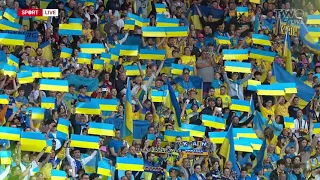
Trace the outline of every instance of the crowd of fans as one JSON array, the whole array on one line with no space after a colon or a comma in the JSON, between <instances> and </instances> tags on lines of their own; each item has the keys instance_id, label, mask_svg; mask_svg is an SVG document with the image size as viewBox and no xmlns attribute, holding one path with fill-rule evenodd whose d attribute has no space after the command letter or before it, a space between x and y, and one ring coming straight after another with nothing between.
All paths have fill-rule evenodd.
<instances>
[{"instance_id":1,"label":"crowd of fans","mask_svg":"<svg viewBox=\"0 0 320 180\"><path fill-rule=\"evenodd\" d=\"M34 180L51 179L51 169L66 171L66 178L84 180L106 179L125 180L129 179L212 180L264 179L285 180L320 179L318 168L320 153L320 134L314 134L312 124L319 121L319 98L320 86L316 75L320 69L320 62L318 54L310 52L300 40L298 34L291 36L292 44L288 44L292 54L292 64L295 77L314 89L316 93L307 106L299 107L299 97L294 93L290 97L276 96L258 96L256 92L247 90L247 81L252 79L265 84L272 84L272 66L276 63L284 67L288 66L283 57L285 35L278 33L278 18L273 9L302 9L305 14L314 14L318 8L318 2L304 0L300 2L273 0L260 2L244 0L240 2L232 0L192 0L188 1L176 0L154 0L146 3L144 18L150 18L150 26L156 26L158 13L154 4L164 3L166 8L165 17L179 19L179 26L188 26L188 36L176 38L158 38L142 37L142 29L136 25L134 30L123 30L128 13L137 14L140 7L134 1L100 0L88 5L83 1L63 1L53 0L47 5L47 9L59 9L59 16L51 18L47 21L30 19L30 24L24 24L20 31L39 31L38 44L50 42L53 59L45 59L48 52L41 48L35 48L28 46L17 46L13 48L2 44L1 49L9 56L10 52L20 59L19 66L60 67L62 74L62 79L71 74L85 78L89 81L98 80L100 86L89 95L87 83L69 84L69 92L49 91L39 90L39 79L27 84L20 84L16 77L0 74L0 93L9 95L9 104L0 104L0 120L2 125L17 128L27 132L41 132L48 139L52 141L52 152L47 152L45 146L42 152L21 151L21 142L1 140L2 151L12 151L12 165L1 165L0 179L30 179ZM177 130L177 117L185 124L203 125L201 117L207 115L220 117L225 120L225 132L231 127L236 128L252 128L256 125L252 121L257 115L253 112L230 111L232 99L247 100L253 99L255 109L269 122L258 137L266 143L262 162L257 162L260 150L251 153L234 151L237 160L236 169L233 163L221 155L221 151L230 151L209 139L208 133L222 131L207 126L203 137L192 137L190 142L203 141L201 146L194 145L190 149L202 151L198 153L188 153L182 150L182 137L176 137L174 142L165 142L163 132L167 130ZM96 150L70 147L71 139L64 140L57 138L57 126L60 118L70 120L70 134L88 135L89 122L105 123L110 117L126 121L126 110L127 75L124 65L138 65L141 75L131 76L132 109L133 119L148 122L149 126L140 139L129 142L123 139L124 133L116 127L114 137L100 136L100 149ZM86 43L99 43L104 45L106 51L118 44L139 45L141 49L163 49L166 53L165 61L141 60L135 57L120 56L118 61L114 61L112 67L99 71L93 69L93 64L78 64L78 55L81 50L79 45ZM266 47L252 44L252 35L255 31L269 36L272 45L265 50L277 53L274 62L250 58L246 61L252 64L251 74L225 72L222 49L240 49L255 48L262 49ZM100 115L86 115L76 113L77 102L90 102L91 98L118 100L117 111L104 113ZM171 106L167 107L165 102L154 102L150 94L151 90L165 91L169 86L178 93L178 102L181 113L176 115ZM58 34L59 24L68 23L70 18L83 18L83 36L62 36ZM32 120L31 113L25 110L30 107L40 107L42 97L52 97L56 99L54 109L47 109L43 121ZM145 172L132 171L129 167L126 171L117 170L117 157L136 158L144 158ZM8 8L16 9L39 8L42 2L35 0L2 0L2 11ZM97 173L97 165L93 172L86 169L90 161L95 160L96 156L100 156L111 165L111 176L107 177ZM173 59L172 63L186 65L192 68L184 68L181 75L172 74L166 61ZM204 6L215 10L224 11L223 16L218 18L213 14L202 12ZM71 58L60 58L61 49L65 47L73 49ZM219 36L229 37L231 45L221 45L216 42ZM284 125L284 117L293 117L295 126L289 128ZM236 7L248 7L248 15L237 15ZM201 88L195 87L191 79L196 76L203 80ZM202 29L195 23L194 15L198 15ZM259 17L259 27L253 25ZM160 153L161 148L167 149L165 153ZM92 54L92 60L99 56ZM141 70L142 66L146 66L146 71ZM177 152L172 154L168 148ZM151 143L150 134L154 137ZM182 81L174 81L178 77Z\"/></svg>"}]
</instances>

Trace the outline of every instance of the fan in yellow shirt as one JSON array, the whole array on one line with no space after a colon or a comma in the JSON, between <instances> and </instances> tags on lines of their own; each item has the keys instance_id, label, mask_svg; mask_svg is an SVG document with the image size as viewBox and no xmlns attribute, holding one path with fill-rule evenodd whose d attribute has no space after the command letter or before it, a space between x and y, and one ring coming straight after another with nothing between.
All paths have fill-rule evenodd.
<instances>
[{"instance_id":1,"label":"fan in yellow shirt","mask_svg":"<svg viewBox=\"0 0 320 180\"><path fill-rule=\"evenodd\" d=\"M266 103L266 107L263 106L262 101L262 97L260 96L258 96L258 100L259 106L262 116L268 118L268 116L271 116L271 119L275 119L275 110L276 106L274 105L272 105L272 100L268 100Z\"/></svg>"},{"instance_id":2,"label":"fan in yellow shirt","mask_svg":"<svg viewBox=\"0 0 320 180\"><path fill-rule=\"evenodd\" d=\"M292 94L291 98L286 102L285 98L282 96L280 97L276 103L275 115L280 115L284 117L288 117L289 115L288 108L293 100L295 96L295 94Z\"/></svg>"},{"instance_id":3,"label":"fan in yellow shirt","mask_svg":"<svg viewBox=\"0 0 320 180\"><path fill-rule=\"evenodd\" d=\"M222 104L223 108L228 108L231 103L231 98L230 96L226 94L226 88L225 86L221 86L220 89L220 94L216 96L219 97L222 99Z\"/></svg>"},{"instance_id":4,"label":"fan in yellow shirt","mask_svg":"<svg viewBox=\"0 0 320 180\"><path fill-rule=\"evenodd\" d=\"M194 64L195 66L196 58L194 55L191 55L191 51L189 47L185 47L184 50L184 54L181 58L182 62L182 64L189 65L193 66Z\"/></svg>"}]
</instances>

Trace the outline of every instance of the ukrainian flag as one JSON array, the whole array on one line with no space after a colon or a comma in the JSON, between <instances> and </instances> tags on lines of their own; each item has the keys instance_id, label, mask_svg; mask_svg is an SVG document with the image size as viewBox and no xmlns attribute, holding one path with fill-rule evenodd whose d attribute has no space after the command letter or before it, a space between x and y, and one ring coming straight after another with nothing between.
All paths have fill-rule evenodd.
<instances>
[{"instance_id":1,"label":"ukrainian flag","mask_svg":"<svg viewBox=\"0 0 320 180\"><path fill-rule=\"evenodd\" d=\"M237 111L250 112L250 102L245 100L233 99L231 99L230 111L231 110Z\"/></svg>"},{"instance_id":2,"label":"ukrainian flag","mask_svg":"<svg viewBox=\"0 0 320 180\"><path fill-rule=\"evenodd\" d=\"M94 59L93 64L93 69L95 70L99 70L99 71L103 70L104 66L104 61L100 59Z\"/></svg>"},{"instance_id":3,"label":"ukrainian flag","mask_svg":"<svg viewBox=\"0 0 320 180\"><path fill-rule=\"evenodd\" d=\"M0 94L0 104L9 104L9 96L5 94Z\"/></svg>"},{"instance_id":4,"label":"ukrainian flag","mask_svg":"<svg viewBox=\"0 0 320 180\"><path fill-rule=\"evenodd\" d=\"M110 63L111 61L111 54L109 53L104 52L106 53L102 53L100 57L100 59L104 61L104 63Z\"/></svg>"},{"instance_id":5,"label":"ukrainian flag","mask_svg":"<svg viewBox=\"0 0 320 180\"><path fill-rule=\"evenodd\" d=\"M41 100L41 108L48 109L55 109L55 107L56 99L53 97L42 97Z\"/></svg>"},{"instance_id":6,"label":"ukrainian flag","mask_svg":"<svg viewBox=\"0 0 320 180\"><path fill-rule=\"evenodd\" d=\"M165 59L166 51L164 50L158 50L144 49L140 49L139 54L139 59L146 60L163 60Z\"/></svg>"},{"instance_id":7,"label":"ukrainian flag","mask_svg":"<svg viewBox=\"0 0 320 180\"><path fill-rule=\"evenodd\" d=\"M13 34L15 35L8 33L0 33L0 43L3 45L18 45L23 46L25 41L25 35L21 34Z\"/></svg>"},{"instance_id":8,"label":"ukrainian flag","mask_svg":"<svg viewBox=\"0 0 320 180\"><path fill-rule=\"evenodd\" d=\"M248 142L250 141L244 141L240 139L235 139L234 142L235 151L244 152L253 152L253 150L250 143Z\"/></svg>"},{"instance_id":9,"label":"ukrainian flag","mask_svg":"<svg viewBox=\"0 0 320 180\"><path fill-rule=\"evenodd\" d=\"M183 142L184 141L189 142L190 140L190 132L188 131L180 131L166 130L164 133L164 140L168 142L176 142L176 137L181 137Z\"/></svg>"},{"instance_id":10,"label":"ukrainian flag","mask_svg":"<svg viewBox=\"0 0 320 180\"><path fill-rule=\"evenodd\" d=\"M318 44L319 44L317 40L311 36L307 29L307 28L304 23L301 23L300 26L300 38L305 46L306 46L312 51L318 54L320 53L320 49Z\"/></svg>"},{"instance_id":11,"label":"ukrainian flag","mask_svg":"<svg viewBox=\"0 0 320 180\"><path fill-rule=\"evenodd\" d=\"M10 127L0 126L0 139L5 140L20 141L20 137L21 129L19 128L14 128Z\"/></svg>"},{"instance_id":12,"label":"ukrainian flag","mask_svg":"<svg viewBox=\"0 0 320 180\"><path fill-rule=\"evenodd\" d=\"M52 140L48 139L50 140L46 140L47 146L46 151L45 149L45 153L51 153L52 149Z\"/></svg>"},{"instance_id":13,"label":"ukrainian flag","mask_svg":"<svg viewBox=\"0 0 320 180\"><path fill-rule=\"evenodd\" d=\"M297 93L297 87L296 83L275 83L274 85L282 87L285 91L286 94L293 94Z\"/></svg>"},{"instance_id":14,"label":"ukrainian flag","mask_svg":"<svg viewBox=\"0 0 320 180\"><path fill-rule=\"evenodd\" d=\"M166 36L167 37L187 37L188 35L188 27L186 26L181 26L179 27L166 27L164 28Z\"/></svg>"},{"instance_id":15,"label":"ukrainian flag","mask_svg":"<svg viewBox=\"0 0 320 180\"><path fill-rule=\"evenodd\" d=\"M91 102L98 104L99 104L101 110L104 111L115 111L117 110L118 102L117 100L113 99L98 99L94 98L90 100L92 101Z\"/></svg>"},{"instance_id":16,"label":"ukrainian flag","mask_svg":"<svg viewBox=\"0 0 320 180\"><path fill-rule=\"evenodd\" d=\"M4 64L3 67L2 72L3 70L3 75L8 75L10 77L16 77L16 67L15 66L11 66L7 64Z\"/></svg>"},{"instance_id":17,"label":"ukrainian flag","mask_svg":"<svg viewBox=\"0 0 320 180\"><path fill-rule=\"evenodd\" d=\"M212 142L216 144L222 144L225 138L226 138L227 132L209 132L208 134L211 141Z\"/></svg>"},{"instance_id":18,"label":"ukrainian flag","mask_svg":"<svg viewBox=\"0 0 320 180\"><path fill-rule=\"evenodd\" d=\"M314 123L313 132L313 134L317 134L320 133L320 123Z\"/></svg>"},{"instance_id":19,"label":"ukrainian flag","mask_svg":"<svg viewBox=\"0 0 320 180\"><path fill-rule=\"evenodd\" d=\"M310 102L314 95L314 89L310 87L303 82L299 80L290 74L284 69L279 65L276 63L274 64L273 65L273 70L272 72L275 77L276 81L279 83L296 83L297 91L297 97L299 97L299 107L302 109Z\"/></svg>"},{"instance_id":20,"label":"ukrainian flag","mask_svg":"<svg viewBox=\"0 0 320 180\"><path fill-rule=\"evenodd\" d=\"M252 67L251 63L240 62L230 61L225 61L224 65L225 67L225 71L230 72L248 73L251 73L251 65Z\"/></svg>"},{"instance_id":21,"label":"ukrainian flag","mask_svg":"<svg viewBox=\"0 0 320 180\"><path fill-rule=\"evenodd\" d=\"M135 21L135 25L139 26L140 27L144 27L149 26L150 22L150 19L148 18L141 18L141 17L131 13L127 13L127 17L129 20L133 20Z\"/></svg>"},{"instance_id":22,"label":"ukrainian flag","mask_svg":"<svg viewBox=\"0 0 320 180\"><path fill-rule=\"evenodd\" d=\"M307 16L307 20L306 24L311 25L319 25L320 23L320 15L309 15Z\"/></svg>"},{"instance_id":23,"label":"ukrainian flag","mask_svg":"<svg viewBox=\"0 0 320 180\"><path fill-rule=\"evenodd\" d=\"M240 171L237 163L235 150L235 146L233 133L233 129L232 124L231 124L224 140L220 149L220 150L219 154L225 158L227 160L224 162L230 161L232 164L232 169L238 174L240 174Z\"/></svg>"},{"instance_id":24,"label":"ukrainian flag","mask_svg":"<svg viewBox=\"0 0 320 180\"><path fill-rule=\"evenodd\" d=\"M60 67L42 67L42 77L45 78L61 78L61 72Z\"/></svg>"},{"instance_id":25,"label":"ukrainian flag","mask_svg":"<svg viewBox=\"0 0 320 180\"><path fill-rule=\"evenodd\" d=\"M29 107L27 110L32 112L32 120L43 120L44 118L45 109L36 107Z\"/></svg>"},{"instance_id":26,"label":"ukrainian flag","mask_svg":"<svg viewBox=\"0 0 320 180\"><path fill-rule=\"evenodd\" d=\"M124 69L125 71L127 76L138 76L140 75L140 71L138 66L136 65L127 65L123 67L125 68ZM144 72L146 69L146 68L147 67L143 66L141 67Z\"/></svg>"},{"instance_id":27,"label":"ukrainian flag","mask_svg":"<svg viewBox=\"0 0 320 180\"><path fill-rule=\"evenodd\" d=\"M180 116L181 112L179 104L177 98L173 89L171 85L167 79L168 89L169 93L167 98L171 101L168 101L168 104L166 104L173 113L175 116L173 117L174 121L175 129L178 130L181 126L181 121Z\"/></svg>"},{"instance_id":28,"label":"ukrainian flag","mask_svg":"<svg viewBox=\"0 0 320 180\"><path fill-rule=\"evenodd\" d=\"M249 142L249 145L250 143L252 149L255 150L259 151L262 145L263 141L261 139L257 138L258 139L246 138L239 138L240 141Z\"/></svg>"},{"instance_id":29,"label":"ukrainian flag","mask_svg":"<svg viewBox=\"0 0 320 180\"><path fill-rule=\"evenodd\" d=\"M42 9L46 9L51 1L52 0L40 0L40 8Z\"/></svg>"},{"instance_id":30,"label":"ukrainian flag","mask_svg":"<svg viewBox=\"0 0 320 180\"><path fill-rule=\"evenodd\" d=\"M243 15L247 17L248 17L248 7L238 7L236 8L237 14L237 16L240 17Z\"/></svg>"},{"instance_id":31,"label":"ukrainian flag","mask_svg":"<svg viewBox=\"0 0 320 180\"><path fill-rule=\"evenodd\" d=\"M260 81L252 80L248 80L247 90L253 91L257 91L257 86L262 84L261 83Z\"/></svg>"},{"instance_id":32,"label":"ukrainian flag","mask_svg":"<svg viewBox=\"0 0 320 180\"><path fill-rule=\"evenodd\" d=\"M132 106L132 102L131 85L130 78L128 78L127 83L126 97L125 106L125 115L124 119L125 121L123 131L124 129L123 135L124 139L130 144L132 143L133 139L133 117ZM118 164L118 161L117 162Z\"/></svg>"},{"instance_id":33,"label":"ukrainian flag","mask_svg":"<svg viewBox=\"0 0 320 180\"><path fill-rule=\"evenodd\" d=\"M82 24L83 20L82 18L69 18L69 24Z\"/></svg>"},{"instance_id":34,"label":"ukrainian flag","mask_svg":"<svg viewBox=\"0 0 320 180\"><path fill-rule=\"evenodd\" d=\"M285 66L287 71L291 74L292 74L293 70L292 66L292 62L291 45L291 41L289 31L287 30L285 38L283 54L283 56L285 60Z\"/></svg>"},{"instance_id":35,"label":"ukrainian flag","mask_svg":"<svg viewBox=\"0 0 320 180\"><path fill-rule=\"evenodd\" d=\"M91 54L90 54L79 52L78 57L78 62L79 64L83 64L86 63L87 64L91 64L91 56L92 58Z\"/></svg>"},{"instance_id":36,"label":"ukrainian flag","mask_svg":"<svg viewBox=\"0 0 320 180\"><path fill-rule=\"evenodd\" d=\"M320 36L320 27L309 27L308 25L307 29L310 35L313 37L319 38ZM1 24L1 20L0 22Z\"/></svg>"},{"instance_id":37,"label":"ukrainian flag","mask_svg":"<svg viewBox=\"0 0 320 180\"><path fill-rule=\"evenodd\" d=\"M121 157L117 157L116 160L116 169L121 171L121 170L125 171L129 169L132 171L144 171L144 162L142 158L133 158Z\"/></svg>"},{"instance_id":38,"label":"ukrainian flag","mask_svg":"<svg viewBox=\"0 0 320 180\"><path fill-rule=\"evenodd\" d=\"M223 49L222 53L223 55L223 59L226 60L238 60L240 61L249 59L248 58L248 49Z\"/></svg>"},{"instance_id":39,"label":"ukrainian flag","mask_svg":"<svg viewBox=\"0 0 320 180\"><path fill-rule=\"evenodd\" d=\"M69 88L68 87L68 81L66 80L61 80L45 79L40 79L40 90L53 91L68 92Z\"/></svg>"},{"instance_id":40,"label":"ukrainian flag","mask_svg":"<svg viewBox=\"0 0 320 180\"><path fill-rule=\"evenodd\" d=\"M59 24L59 35L74 35L79 36L83 35L82 30L82 24Z\"/></svg>"},{"instance_id":41,"label":"ukrainian flag","mask_svg":"<svg viewBox=\"0 0 320 180\"><path fill-rule=\"evenodd\" d=\"M5 18L12 22L15 22L15 19L19 18L18 17L17 11L14 9L6 8L4 13L3 16Z\"/></svg>"},{"instance_id":42,"label":"ukrainian flag","mask_svg":"<svg viewBox=\"0 0 320 180\"><path fill-rule=\"evenodd\" d=\"M157 3L153 4L155 5L156 12L159 13L165 13L166 11L166 5L163 3Z\"/></svg>"},{"instance_id":43,"label":"ukrainian flag","mask_svg":"<svg viewBox=\"0 0 320 180\"><path fill-rule=\"evenodd\" d=\"M95 43L90 43L88 44L80 44L80 46L81 52L91 54L100 54L104 52L105 52L105 48L103 44Z\"/></svg>"},{"instance_id":44,"label":"ukrainian flag","mask_svg":"<svg viewBox=\"0 0 320 180\"><path fill-rule=\"evenodd\" d=\"M50 61L53 60L53 56L52 52L51 43L48 41L44 42L39 45L39 48L41 48L43 52L43 56L44 56L46 60Z\"/></svg>"},{"instance_id":45,"label":"ukrainian flag","mask_svg":"<svg viewBox=\"0 0 320 180\"><path fill-rule=\"evenodd\" d=\"M147 139L149 142L149 144L151 147L156 137L154 134L147 134Z\"/></svg>"},{"instance_id":46,"label":"ukrainian flag","mask_svg":"<svg viewBox=\"0 0 320 180\"><path fill-rule=\"evenodd\" d=\"M1 165L11 165L12 161L11 155L11 151L0 151L0 159Z\"/></svg>"},{"instance_id":47,"label":"ukrainian flag","mask_svg":"<svg viewBox=\"0 0 320 180\"><path fill-rule=\"evenodd\" d=\"M8 58L7 59L7 64L10 65L14 66L18 68L19 66L20 61L19 60L17 57L11 54L10 54Z\"/></svg>"},{"instance_id":48,"label":"ukrainian flag","mask_svg":"<svg viewBox=\"0 0 320 180\"><path fill-rule=\"evenodd\" d=\"M171 71L172 75L182 75L183 71L184 67L185 68L189 69L190 72L193 72L193 67L188 65L180 64L173 64L175 63L171 64Z\"/></svg>"},{"instance_id":49,"label":"ukrainian flag","mask_svg":"<svg viewBox=\"0 0 320 180\"><path fill-rule=\"evenodd\" d=\"M103 176L110 177L112 176L111 171L111 167L109 163L104 161L99 161L98 164L98 168L97 172L98 174Z\"/></svg>"},{"instance_id":50,"label":"ukrainian flag","mask_svg":"<svg viewBox=\"0 0 320 180\"><path fill-rule=\"evenodd\" d=\"M42 133L38 132L21 132L21 141L20 139L21 145L21 151L37 152L41 152L47 145L47 143L45 137Z\"/></svg>"},{"instance_id":51,"label":"ukrainian flag","mask_svg":"<svg viewBox=\"0 0 320 180\"><path fill-rule=\"evenodd\" d=\"M218 36L216 39L217 44L220 45L230 45L231 43L229 37L223 36Z\"/></svg>"},{"instance_id":52,"label":"ukrainian flag","mask_svg":"<svg viewBox=\"0 0 320 180\"><path fill-rule=\"evenodd\" d=\"M257 94L263 96L283 96L285 95L285 91L284 91L283 87L281 87L274 85L260 85L256 86L257 88Z\"/></svg>"},{"instance_id":53,"label":"ukrainian flag","mask_svg":"<svg viewBox=\"0 0 320 180\"><path fill-rule=\"evenodd\" d=\"M234 136L238 138L247 138L254 139L258 138L256 134L252 128L236 128L232 131L234 132Z\"/></svg>"},{"instance_id":54,"label":"ukrainian flag","mask_svg":"<svg viewBox=\"0 0 320 180\"><path fill-rule=\"evenodd\" d=\"M113 124L99 123L94 122L90 122L89 125L89 127L88 134L92 135L107 136L113 136L111 137L115 136L114 127L114 125Z\"/></svg>"},{"instance_id":55,"label":"ukrainian flag","mask_svg":"<svg viewBox=\"0 0 320 180\"><path fill-rule=\"evenodd\" d=\"M263 60L273 62L276 55L276 53L275 52L265 51L257 49L251 49L250 54L250 58L258 60Z\"/></svg>"},{"instance_id":56,"label":"ukrainian flag","mask_svg":"<svg viewBox=\"0 0 320 180\"><path fill-rule=\"evenodd\" d=\"M28 71L30 72L25 72L17 73L18 80L19 84L26 84L31 83L35 80L34 79L32 76L32 72Z\"/></svg>"},{"instance_id":57,"label":"ukrainian flag","mask_svg":"<svg viewBox=\"0 0 320 180\"><path fill-rule=\"evenodd\" d=\"M72 51L74 51L70 48L63 47L61 51L60 58L70 58L72 54Z\"/></svg>"},{"instance_id":58,"label":"ukrainian flag","mask_svg":"<svg viewBox=\"0 0 320 180\"><path fill-rule=\"evenodd\" d=\"M0 22L0 30L6 30L19 31L21 27L21 25L17 23L9 21L5 19L1 19Z\"/></svg>"},{"instance_id":59,"label":"ukrainian flag","mask_svg":"<svg viewBox=\"0 0 320 180\"><path fill-rule=\"evenodd\" d=\"M157 23L157 27L179 27L179 19L169 18L158 18L156 19Z\"/></svg>"},{"instance_id":60,"label":"ukrainian flag","mask_svg":"<svg viewBox=\"0 0 320 180\"><path fill-rule=\"evenodd\" d=\"M83 135L71 134L71 142L70 146L73 147L83 148L88 149L99 149L99 142L100 140L98 136L91 136Z\"/></svg>"},{"instance_id":61,"label":"ukrainian flag","mask_svg":"<svg viewBox=\"0 0 320 180\"><path fill-rule=\"evenodd\" d=\"M211 127L217 129L225 129L225 123L224 119L219 117L207 115L203 114L202 117L202 121L204 125L204 126Z\"/></svg>"},{"instance_id":62,"label":"ukrainian flag","mask_svg":"<svg viewBox=\"0 0 320 180\"><path fill-rule=\"evenodd\" d=\"M165 102L167 97L167 91L162 91L152 90L151 92L151 96L152 102Z\"/></svg>"},{"instance_id":63,"label":"ukrainian flag","mask_svg":"<svg viewBox=\"0 0 320 180\"><path fill-rule=\"evenodd\" d=\"M137 56L139 51L139 47L138 46L126 45L117 45L116 48L120 49L120 56Z\"/></svg>"},{"instance_id":64,"label":"ukrainian flag","mask_svg":"<svg viewBox=\"0 0 320 180\"><path fill-rule=\"evenodd\" d=\"M253 34L252 36L252 40L253 44L256 44L264 46L271 46L271 42L269 36L261 34Z\"/></svg>"},{"instance_id":65,"label":"ukrainian flag","mask_svg":"<svg viewBox=\"0 0 320 180\"><path fill-rule=\"evenodd\" d=\"M190 131L190 135L192 136L199 137L203 137L205 133L206 128L204 127L206 126L202 126L191 124L187 124L181 123L181 125L180 130L183 131Z\"/></svg>"},{"instance_id":66,"label":"ukrainian flag","mask_svg":"<svg viewBox=\"0 0 320 180\"><path fill-rule=\"evenodd\" d=\"M291 117L284 117L284 124L285 128L290 128L291 129L295 127L294 123L294 119Z\"/></svg>"},{"instance_id":67,"label":"ukrainian flag","mask_svg":"<svg viewBox=\"0 0 320 180\"><path fill-rule=\"evenodd\" d=\"M58 180L66 180L67 176L66 172L65 171L52 169L51 172L51 179Z\"/></svg>"},{"instance_id":68,"label":"ukrainian flag","mask_svg":"<svg viewBox=\"0 0 320 180\"><path fill-rule=\"evenodd\" d=\"M2 19L3 13L3 11L0 11L0 19Z\"/></svg>"},{"instance_id":69,"label":"ukrainian flag","mask_svg":"<svg viewBox=\"0 0 320 180\"><path fill-rule=\"evenodd\" d=\"M79 102L78 104L77 102L76 113L78 114L82 114L95 115L99 115L101 114L101 110L100 109L99 104L98 104L91 102Z\"/></svg>"},{"instance_id":70,"label":"ukrainian flag","mask_svg":"<svg viewBox=\"0 0 320 180\"><path fill-rule=\"evenodd\" d=\"M156 27L142 27L142 36L145 37L167 37L166 32L164 28Z\"/></svg>"},{"instance_id":71,"label":"ukrainian flag","mask_svg":"<svg viewBox=\"0 0 320 180\"><path fill-rule=\"evenodd\" d=\"M118 61L120 54L120 49L118 48L110 48L111 60L116 61Z\"/></svg>"},{"instance_id":72,"label":"ukrainian flag","mask_svg":"<svg viewBox=\"0 0 320 180\"><path fill-rule=\"evenodd\" d=\"M31 67L32 75L33 78L42 78L42 68L40 67Z\"/></svg>"},{"instance_id":73,"label":"ukrainian flag","mask_svg":"<svg viewBox=\"0 0 320 180\"><path fill-rule=\"evenodd\" d=\"M133 20L125 20L124 30L134 30L135 26L135 21Z\"/></svg>"},{"instance_id":74,"label":"ukrainian flag","mask_svg":"<svg viewBox=\"0 0 320 180\"><path fill-rule=\"evenodd\" d=\"M60 118L58 119L57 132L58 130L57 135L57 137L64 139L68 139L67 138L69 135L69 131L70 121L68 120L62 119L64 118ZM58 137L58 133L60 134Z\"/></svg>"}]
</instances>

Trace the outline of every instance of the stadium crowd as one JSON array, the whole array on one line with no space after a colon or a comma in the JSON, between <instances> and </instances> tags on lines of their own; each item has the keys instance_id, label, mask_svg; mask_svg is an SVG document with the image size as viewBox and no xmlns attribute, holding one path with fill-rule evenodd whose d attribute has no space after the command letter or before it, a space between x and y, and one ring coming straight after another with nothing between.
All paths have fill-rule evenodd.
<instances>
[{"instance_id":1,"label":"stadium crowd","mask_svg":"<svg viewBox=\"0 0 320 180\"><path fill-rule=\"evenodd\" d=\"M311 0L294 1L270 0L152 0L148 1L112 0L83 1L79 0L2 0L1 4L0 37L0 148L0 180L56 180L65 179L94 180L101 179L124 180L261 180L291 180L320 179L320 83L320 48L310 47L310 40L302 35L303 25L312 23L308 29L314 40L320 37L318 27L320 23L319 2ZM18 17L18 9L58 9L59 17Z\"/></svg>"}]
</instances>

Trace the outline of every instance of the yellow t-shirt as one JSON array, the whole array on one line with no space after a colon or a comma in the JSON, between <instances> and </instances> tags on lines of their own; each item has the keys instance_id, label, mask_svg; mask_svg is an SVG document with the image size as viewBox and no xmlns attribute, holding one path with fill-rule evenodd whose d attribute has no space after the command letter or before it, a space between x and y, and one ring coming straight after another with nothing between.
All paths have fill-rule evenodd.
<instances>
[{"instance_id":1,"label":"yellow t-shirt","mask_svg":"<svg viewBox=\"0 0 320 180\"><path fill-rule=\"evenodd\" d=\"M288 117L289 115L288 111L288 107L291 105L287 102L288 103L283 104L285 105L279 105L281 104L278 105L275 111L275 115L280 115L284 117Z\"/></svg>"},{"instance_id":2,"label":"yellow t-shirt","mask_svg":"<svg viewBox=\"0 0 320 180\"><path fill-rule=\"evenodd\" d=\"M313 83L308 81L305 81L304 83L309 86L312 87Z\"/></svg>"},{"instance_id":3,"label":"yellow t-shirt","mask_svg":"<svg viewBox=\"0 0 320 180\"><path fill-rule=\"evenodd\" d=\"M277 136L274 136L271 141L268 140L266 141L267 145L273 144L271 145L277 146L278 140Z\"/></svg>"},{"instance_id":4,"label":"yellow t-shirt","mask_svg":"<svg viewBox=\"0 0 320 180\"><path fill-rule=\"evenodd\" d=\"M188 56L184 55L181 57L182 63L182 64L189 65L189 64L191 61L193 66L194 65L196 61L196 59L194 55L192 56Z\"/></svg>"},{"instance_id":5,"label":"yellow t-shirt","mask_svg":"<svg viewBox=\"0 0 320 180\"><path fill-rule=\"evenodd\" d=\"M224 108L230 107L229 106L231 103L231 97L230 96L225 94L226 95L217 95L218 98L219 96L222 100L223 109Z\"/></svg>"},{"instance_id":6,"label":"yellow t-shirt","mask_svg":"<svg viewBox=\"0 0 320 180\"><path fill-rule=\"evenodd\" d=\"M268 118L268 115L271 115L271 119L275 120L273 119L275 119L275 105L274 105L269 109L268 109L264 107L263 107L260 109L261 111L262 116Z\"/></svg>"},{"instance_id":7,"label":"yellow t-shirt","mask_svg":"<svg viewBox=\"0 0 320 180\"><path fill-rule=\"evenodd\" d=\"M83 34L84 35L85 35L87 39L87 42L91 42L93 38L92 35L93 30L89 29L84 29L82 30Z\"/></svg>"},{"instance_id":8,"label":"yellow t-shirt","mask_svg":"<svg viewBox=\"0 0 320 180\"><path fill-rule=\"evenodd\" d=\"M169 45L165 45L164 48L166 51L166 57L169 58L173 58L172 53L172 51L175 49L172 47L167 46Z\"/></svg>"}]
</instances>

